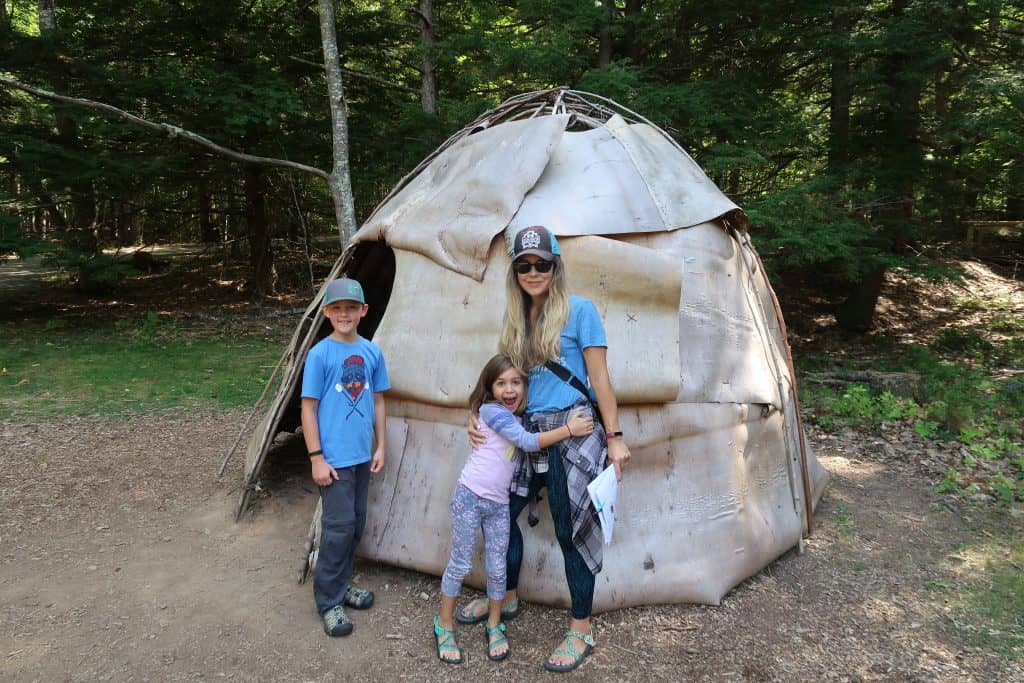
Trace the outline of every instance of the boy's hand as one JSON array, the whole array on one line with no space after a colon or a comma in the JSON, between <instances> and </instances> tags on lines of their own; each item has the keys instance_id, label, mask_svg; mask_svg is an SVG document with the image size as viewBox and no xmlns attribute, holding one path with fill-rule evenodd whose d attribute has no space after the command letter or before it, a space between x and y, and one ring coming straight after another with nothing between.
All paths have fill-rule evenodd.
<instances>
[{"instance_id":1,"label":"boy's hand","mask_svg":"<svg viewBox=\"0 0 1024 683\"><path fill-rule=\"evenodd\" d=\"M384 449L378 448L374 453L372 457L370 468L370 473L378 473L383 469L385 460Z\"/></svg>"},{"instance_id":2,"label":"boy's hand","mask_svg":"<svg viewBox=\"0 0 1024 683\"><path fill-rule=\"evenodd\" d=\"M329 486L333 481L338 480L339 477L335 469L328 464L322 455L311 458L312 474L313 481L319 486Z\"/></svg>"}]
</instances>

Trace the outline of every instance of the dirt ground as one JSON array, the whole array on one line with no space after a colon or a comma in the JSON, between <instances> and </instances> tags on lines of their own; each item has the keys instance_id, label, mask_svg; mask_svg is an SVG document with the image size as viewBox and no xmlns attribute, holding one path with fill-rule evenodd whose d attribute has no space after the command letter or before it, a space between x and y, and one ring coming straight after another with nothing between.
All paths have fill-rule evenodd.
<instances>
[{"instance_id":1,"label":"dirt ground","mask_svg":"<svg viewBox=\"0 0 1024 683\"><path fill-rule=\"evenodd\" d=\"M482 626L460 628L459 636L469 661L460 667L443 666L435 658L430 627L439 594L438 578L364 562L357 567L357 581L377 592L377 604L367 612L351 612L357 628L349 638L331 639L322 633L309 586L295 583L299 555L316 498L303 462L276 470L253 510L237 524L232 516L241 480L239 456L220 479L214 477L222 457L237 436L245 411L108 418L63 418L0 425L0 681L170 681L203 680L324 681L345 677L355 680L551 680L540 664L565 628L565 612L529 604L510 628L511 658L497 665L486 660ZM801 554L789 553L727 595L720 606L659 606L615 611L594 618L598 649L570 678L578 680L837 681L1024 681L1024 665L966 645L957 632L954 613L933 586L962 578L984 508L953 504L933 492L938 470L923 454L847 430L837 434L811 430L808 436L833 480L816 513L816 528ZM12 316L77 315L96 310L95 303L67 294L7 311ZM163 287L115 302L120 315L151 308ZM899 315L907 308L890 296L881 306L893 304L884 321L892 335L916 326ZM231 284L224 281L223 300L232 301ZM224 307L206 309L220 316L230 312ZM197 269L197 287L209 278Z\"/></svg>"},{"instance_id":2,"label":"dirt ground","mask_svg":"<svg viewBox=\"0 0 1024 683\"><path fill-rule=\"evenodd\" d=\"M17 681L240 680L325 681L344 676L358 680L549 679L540 663L564 626L564 612L531 605L510 626L511 660L495 665L484 657L482 627L464 627L459 633L469 661L460 667L442 666L435 658L429 629L439 592L435 577L364 563L358 567L359 582L377 592L377 606L353 615L357 630L348 638L330 639L321 632L309 585L296 585L296 565L316 493L300 471L285 474L240 524L231 518L241 476L237 461L219 481L214 476L223 453L231 445L244 413L141 416L128 420L65 418L32 425L0 425L3 463L0 482L0 679ZM971 540L967 516L940 505L927 482L905 461L875 457L869 449L830 435L811 434L834 481L817 511L817 527L802 556L791 552L729 594L720 606L662 606L614 611L594 619L599 648L572 677L585 680L907 680L1023 680L1023 667L961 644L927 582L948 579L957 569L960 545Z\"/></svg>"}]
</instances>

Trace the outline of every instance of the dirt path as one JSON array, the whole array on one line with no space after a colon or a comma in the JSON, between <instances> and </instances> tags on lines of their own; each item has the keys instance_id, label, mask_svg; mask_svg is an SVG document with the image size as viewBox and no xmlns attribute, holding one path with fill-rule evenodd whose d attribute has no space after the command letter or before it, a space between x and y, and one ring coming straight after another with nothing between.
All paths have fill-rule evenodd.
<instances>
[{"instance_id":1,"label":"dirt path","mask_svg":"<svg viewBox=\"0 0 1024 683\"><path fill-rule=\"evenodd\" d=\"M35 256L24 259L14 258L0 258L0 302L13 301L22 296L29 295L45 287L45 280L57 273L56 267L47 265L43 256Z\"/></svg>"},{"instance_id":2,"label":"dirt path","mask_svg":"<svg viewBox=\"0 0 1024 683\"><path fill-rule=\"evenodd\" d=\"M459 631L469 662L458 669L436 663L429 633L439 587L436 578L387 567L362 564L360 581L377 592L379 604L367 613L355 613L356 631L350 638L333 640L322 635L308 586L295 585L295 564L316 495L302 476L290 476L259 502L258 514L236 525L230 517L240 476L236 465L218 482L212 476L243 417L242 413L167 417L144 416L122 421L94 418L66 419L29 425L0 424L0 510L0 679L22 681L332 680L342 675L353 680L447 680L454 679L551 680L538 665L563 626L564 613L530 605L510 629L513 657L498 666L486 661L479 627ZM935 504L928 485L907 468L819 440L819 450L834 482L817 514L818 527L803 556L789 554L727 596L721 606L664 606L621 610L595 618L599 647L574 678L586 680L979 680L1022 680L1022 667L960 644L926 582L949 577L959 544L969 538L963 519Z\"/></svg>"}]
</instances>

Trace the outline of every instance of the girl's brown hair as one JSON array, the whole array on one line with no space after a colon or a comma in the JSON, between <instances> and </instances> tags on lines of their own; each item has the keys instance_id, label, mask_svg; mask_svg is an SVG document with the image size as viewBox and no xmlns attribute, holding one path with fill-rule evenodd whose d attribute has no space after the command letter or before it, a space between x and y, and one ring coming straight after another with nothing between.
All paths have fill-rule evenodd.
<instances>
[{"instance_id":1,"label":"girl's brown hair","mask_svg":"<svg viewBox=\"0 0 1024 683\"><path fill-rule=\"evenodd\" d=\"M469 405L471 412L478 413L482 404L490 402L498 402L493 394L492 387L497 378L509 369L515 369L523 379L525 389L528 376L505 354L497 354L486 363L470 396Z\"/></svg>"}]
</instances>

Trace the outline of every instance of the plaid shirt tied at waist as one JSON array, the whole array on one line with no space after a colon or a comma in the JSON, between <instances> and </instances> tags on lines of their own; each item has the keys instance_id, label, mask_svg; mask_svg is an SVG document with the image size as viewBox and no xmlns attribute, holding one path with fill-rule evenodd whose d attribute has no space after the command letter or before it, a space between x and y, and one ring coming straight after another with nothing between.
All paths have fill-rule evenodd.
<instances>
[{"instance_id":1,"label":"plaid shirt tied at waist","mask_svg":"<svg viewBox=\"0 0 1024 683\"><path fill-rule=\"evenodd\" d=\"M549 457L562 457L565 464L571 510L572 534L573 545L580 553L592 573L596 575L602 569L603 553L603 536L598 519L586 487L602 471L607 454L604 430L599 421L595 420L594 430L590 435L562 440L536 453L529 453L518 459L510 487L510 492L521 497L528 497L530 483L534 472L543 473L548 471ZM551 413L527 415L526 425L529 431L538 433L554 429L564 425L574 411L583 408L584 414L593 415L589 401L582 401L565 410Z\"/></svg>"}]
</instances>

